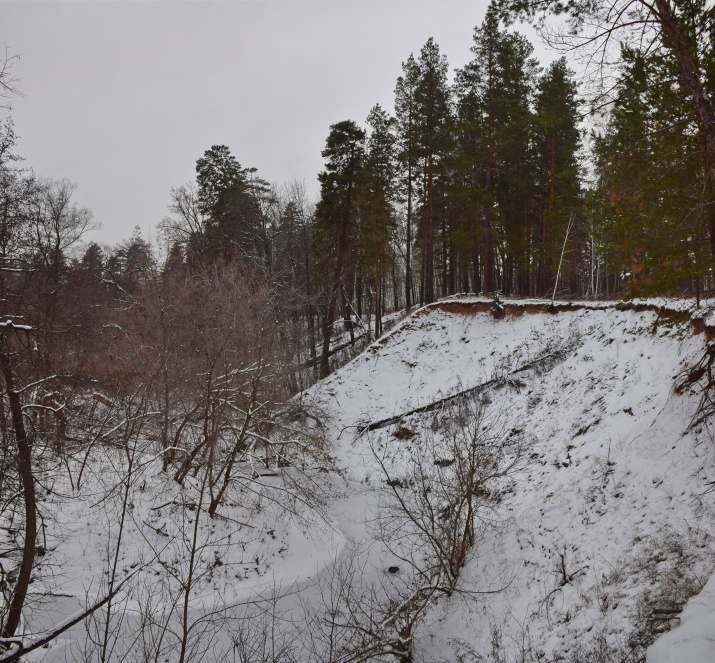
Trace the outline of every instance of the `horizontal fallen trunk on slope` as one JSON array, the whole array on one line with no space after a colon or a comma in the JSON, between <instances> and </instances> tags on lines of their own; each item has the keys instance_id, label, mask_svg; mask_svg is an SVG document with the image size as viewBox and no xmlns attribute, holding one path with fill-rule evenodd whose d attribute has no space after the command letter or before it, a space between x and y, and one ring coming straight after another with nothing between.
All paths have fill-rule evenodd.
<instances>
[{"instance_id":1,"label":"horizontal fallen trunk on slope","mask_svg":"<svg viewBox=\"0 0 715 663\"><path fill-rule=\"evenodd\" d=\"M550 361L563 359L572 346L567 346L543 355L521 366L505 376L500 376L429 403L425 405L391 417L380 420L358 427L358 434L376 430L398 423L409 416L439 409L444 405L464 397L477 394L487 389L505 384L513 384L517 375L528 370L536 368Z\"/></svg>"}]
</instances>

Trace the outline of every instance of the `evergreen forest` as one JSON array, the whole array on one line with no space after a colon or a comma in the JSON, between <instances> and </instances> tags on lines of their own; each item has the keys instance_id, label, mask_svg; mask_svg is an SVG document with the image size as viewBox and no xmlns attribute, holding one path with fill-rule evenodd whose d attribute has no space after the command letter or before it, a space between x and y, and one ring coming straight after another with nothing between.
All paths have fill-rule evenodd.
<instances>
[{"instance_id":1,"label":"evergreen forest","mask_svg":"<svg viewBox=\"0 0 715 663\"><path fill-rule=\"evenodd\" d=\"M64 270L63 284L78 279L100 300L143 295L149 282L163 291L176 281L231 271L269 293L281 325L289 324L300 339L300 356L324 377L329 371L330 341L341 318L353 344L356 335L369 339L382 335L384 315L459 293L529 297L607 299L634 296L694 294L712 287L712 265L715 254L715 209L713 199L713 148L683 75L665 43L639 48L620 41L608 91L599 90L569 67L566 56L541 67L530 42L507 22L529 3L493 4L473 33L470 62L452 73L446 56L432 38L405 59L395 86L393 111L374 105L363 123L348 119L330 125L324 145L319 200L310 200L301 181L273 185L260 177L255 168L242 166L226 145L212 145L196 163L196 181L171 190L168 216L159 224L159 245L153 248L139 231L116 247L87 245L77 253L84 232L72 232L72 242L58 230L54 248L54 271ZM15 154L12 122L6 121L2 138L3 207L6 219L29 216L25 207L42 208L34 198L39 190L63 189L65 210L89 217L90 211L70 208L70 184L40 182ZM714 77L712 11L701 1L684 6L678 19L697 60L703 89L707 93Z\"/></svg>"}]
</instances>

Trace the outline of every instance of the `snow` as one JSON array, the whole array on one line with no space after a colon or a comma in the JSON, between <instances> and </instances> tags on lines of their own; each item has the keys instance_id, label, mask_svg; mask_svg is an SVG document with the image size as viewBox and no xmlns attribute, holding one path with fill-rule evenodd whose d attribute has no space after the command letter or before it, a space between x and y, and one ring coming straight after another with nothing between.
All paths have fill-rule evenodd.
<instances>
[{"instance_id":1,"label":"snow","mask_svg":"<svg viewBox=\"0 0 715 663\"><path fill-rule=\"evenodd\" d=\"M350 362L300 396L324 424L322 434L340 472L326 490L325 513L294 505L289 513L266 496L267 487L250 498L261 502L261 516L242 526L254 506L246 493L221 512L226 519L204 519L200 532L204 553L195 610L250 600L259 593L289 587L302 593L301 603L320 603L320 585L350 556L358 556L363 583L378 582L395 562L388 546L374 538L384 490L382 463L397 477L425 450L439 412L412 414L396 424L366 433L365 426L491 381L485 421L506 440L512 433L520 443L505 452L519 456L513 471L501 481L499 495L481 529L482 537L459 578L460 592L434 603L422 622L415 641L415 661L436 661L474 651L487 655L498 640L505 661L529 651L538 660L567 660L597 647L624 652L636 641L682 622L649 650L647 663L668 663L715 660L715 579L708 580L715 569L715 494L706 490L714 478L715 436L707 423L690 426L700 397L697 385L674 392L675 378L702 357L707 335L694 333L689 322L662 313L693 312L707 324L715 318L712 309L693 311L694 301L643 300L616 307L606 302L557 302L558 313L549 313L543 300L504 300L506 317L493 319L484 298L458 297L417 310ZM117 500L97 501L119 474L111 454L94 465L79 495L68 485L53 486L41 505L48 517L48 552L38 572L35 590L68 594L66 615L87 598L101 595L116 526ZM177 533L194 515L177 505L192 497L192 483L183 490L161 473L157 461L143 465L131 498L133 506L120 553L120 569L127 575L136 564L146 564L146 579L184 557ZM77 633L56 647L60 661L73 640L83 637ZM135 595L123 607L139 613L141 596ZM416 434L408 440L394 437L401 426ZM28 621L41 624L43 606ZM502 589L473 599L465 595ZM553 358L521 370L546 355Z\"/></svg>"},{"instance_id":2,"label":"snow","mask_svg":"<svg viewBox=\"0 0 715 663\"><path fill-rule=\"evenodd\" d=\"M603 303L576 304L575 312L513 314L516 308L544 307L543 302L511 302L506 319L494 320L488 313L451 312L440 304L417 312L316 388L330 417L330 430L354 484L373 484L379 480L372 449L401 445L387 430L358 435L360 428L486 381L559 343L568 346L567 358L548 371L521 376L523 387L496 392L491 408L503 428L526 429L529 440L529 458L500 504L501 522L462 573L462 585L476 592L495 588L483 579L503 579L507 589L476 606L456 599L434 610L420 640L421 660L435 660L445 652L464 645L480 651L488 650L495 625L502 630L504 646L516 655L516 643L528 638L530 648L548 657L573 655L575 643L602 636L611 648L621 647L629 632L645 627L647 620L639 611L658 609L659 602L678 601L700 588L714 568L713 495L703 494L714 444L705 426L687 431L697 400L696 393L673 394L673 378L701 357L705 337L693 334L687 324L659 321L658 309L687 310L682 304L658 300L638 303L656 310L615 309ZM401 422L417 432L429 425L428 414ZM561 588L558 568L563 557L572 579ZM485 305L486 300L459 298L455 304Z\"/></svg>"},{"instance_id":3,"label":"snow","mask_svg":"<svg viewBox=\"0 0 715 663\"><path fill-rule=\"evenodd\" d=\"M124 452L107 448L87 465L82 483L77 489L77 464L69 463L75 483L73 487L66 476L45 487L39 499L39 512L44 515L41 542L48 542L33 575L34 579L25 614L24 640L28 644L43 637L46 632L106 597L115 551L119 544L116 584L131 578L127 592L115 601L115 614L126 614L122 628L137 628L143 611L151 610L157 620L171 619L172 601L186 579L191 535L195 520L200 482L188 476L183 488L161 470L161 462L148 456L148 461L135 470L129 495L127 515L120 543L118 539L123 495ZM229 501L213 520L204 514L199 523L196 570L190 607L195 613L238 607L262 593L305 583L339 554L345 538L322 512L281 496L281 505L276 501L277 480L270 476L245 482L249 489L229 494ZM81 659L86 631L81 624L53 643L49 653L40 649L33 655L44 661ZM117 653L133 644L129 639L117 647Z\"/></svg>"},{"instance_id":4,"label":"snow","mask_svg":"<svg viewBox=\"0 0 715 663\"><path fill-rule=\"evenodd\" d=\"M680 617L680 626L672 631L664 635L648 650L647 663L701 663L715 660L715 574L710 579L701 592L689 600Z\"/></svg>"}]
</instances>

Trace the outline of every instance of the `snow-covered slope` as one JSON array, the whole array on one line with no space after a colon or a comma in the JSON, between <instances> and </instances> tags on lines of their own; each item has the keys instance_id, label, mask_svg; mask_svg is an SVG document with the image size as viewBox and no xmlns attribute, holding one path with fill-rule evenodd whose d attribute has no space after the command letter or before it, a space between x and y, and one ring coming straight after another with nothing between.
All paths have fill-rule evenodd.
<instances>
[{"instance_id":1,"label":"snow-covered slope","mask_svg":"<svg viewBox=\"0 0 715 663\"><path fill-rule=\"evenodd\" d=\"M455 585L430 596L408 636L399 632L396 642L411 646L415 661L608 663L644 661L646 645L682 621L650 649L648 663L692 663L715 660L715 590L708 580L715 569L715 432L708 421L694 422L704 379L686 385L683 378L702 357L715 329L715 314L708 310L692 320L687 302L649 301L623 307L606 303L560 304L554 309L538 301L509 301L502 317L493 316L487 299L463 298L440 302L411 314L359 356L297 398L307 410L326 462L307 464L302 479L315 488L315 499L303 500L303 493L283 490L291 469L252 467L218 518L196 517L197 479L188 478L184 490L163 471L149 440L137 435L135 475L124 493L125 451L106 451L88 465L80 488L78 473L46 487L41 500L47 545L32 588L41 599L26 610L26 629L33 633L103 595L114 564L118 580L136 578L112 617L115 656L136 656L179 623L178 604L192 547L185 544L192 531L199 542L189 622L216 626L212 651L232 652L239 640L289 651L284 660L326 661L325 648L360 630L349 619L379 618L364 631L377 640L397 623L379 612L384 596L415 596L409 573L409 535L384 517L397 514L387 479L409 493L410 472L420 463L428 471L449 473L454 459L443 453L445 432L458 416L467 427L479 411L478 434L505 467L480 495L476 541ZM101 618L86 633L81 623L33 660L90 660ZM168 661L178 660L175 638L163 647ZM194 638L198 658L206 655L201 633ZM126 516L120 545L119 513ZM410 559L419 567L420 546ZM459 402L479 405L460 410ZM253 654L240 660L265 660ZM449 398L466 392L464 401Z\"/></svg>"},{"instance_id":2,"label":"snow-covered slope","mask_svg":"<svg viewBox=\"0 0 715 663\"><path fill-rule=\"evenodd\" d=\"M693 388L674 393L674 378L703 355L707 334L694 334L691 322L666 316L649 307L564 306L555 314L534 303L507 306L506 317L494 319L483 300L459 300L420 310L312 391L322 408L338 462L344 466L353 489L335 508L336 518L353 539L368 538L370 513L366 487L382 480L374 449L390 449L393 456L408 455L416 442L393 435L400 426L420 435L429 430L434 412L416 413L396 424L366 432L366 426L500 377L490 391L488 413L493 426L520 433L524 448L495 508L497 516L460 576L459 588L468 592L501 591L470 600L459 592L434 608L423 622L415 648L416 660L480 660L474 655L505 657L497 660L596 660L595 651L638 655L655 634L677 623L682 604L704 586L715 567L714 500L708 482L715 479L715 439L707 424L690 426L700 396ZM552 356L552 360L528 369L535 358Z\"/></svg>"},{"instance_id":3,"label":"snow-covered slope","mask_svg":"<svg viewBox=\"0 0 715 663\"><path fill-rule=\"evenodd\" d=\"M682 623L679 627L661 637L648 651L647 663L701 663L715 660L715 574L700 593L689 600L680 617Z\"/></svg>"}]
</instances>

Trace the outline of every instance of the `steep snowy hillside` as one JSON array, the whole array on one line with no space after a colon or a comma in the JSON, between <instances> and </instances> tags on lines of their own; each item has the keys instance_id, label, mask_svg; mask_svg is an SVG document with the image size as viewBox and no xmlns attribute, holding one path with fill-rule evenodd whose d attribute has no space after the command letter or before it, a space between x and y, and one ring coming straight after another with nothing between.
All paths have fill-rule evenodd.
<instances>
[{"instance_id":1,"label":"steep snowy hillside","mask_svg":"<svg viewBox=\"0 0 715 663\"><path fill-rule=\"evenodd\" d=\"M709 489L715 476L715 436L707 423L691 425L700 397L697 385L674 391L675 377L702 358L706 342L703 323L692 324L686 315L659 314L657 307L564 306L554 314L538 303L510 303L503 318L491 316L487 302L474 299L444 302L414 314L356 359L314 388L338 460L349 480L348 496L334 508L338 522L355 548L377 547L364 571L365 582L380 578L388 567L396 576L419 565L394 538L407 530L394 530L388 542L378 513L392 497L384 485L408 485L415 461L449 467L444 421L454 415L459 399L428 407L437 400L474 388L469 398L477 401L480 427L500 451L504 468L489 496L481 501L476 540L453 592L437 593L410 633L415 660L571 661L640 660L656 635L676 624L684 602L702 589L715 567L715 498Z\"/></svg>"},{"instance_id":2,"label":"steep snowy hillside","mask_svg":"<svg viewBox=\"0 0 715 663\"><path fill-rule=\"evenodd\" d=\"M285 410L286 443L306 453L283 465L256 442L220 510L211 518L205 505L210 496L201 473L186 476L183 486L165 469L150 436L140 429L122 446L104 445L90 461L89 450L66 462L68 472L49 472L40 499L44 536L23 626L25 642L40 641L44 630L105 596L110 586L123 588L116 599L27 659L48 661L103 660L329 662L633 663L646 660L646 647L676 625L648 651L648 663L692 663L715 660L715 588L708 581L715 569L715 429L698 415L712 357L715 317L710 310L695 315L686 302L547 304L512 300L500 308L481 298L440 301L407 317L348 364L302 394ZM8 550L19 528L10 520L0 525Z\"/></svg>"}]
</instances>

